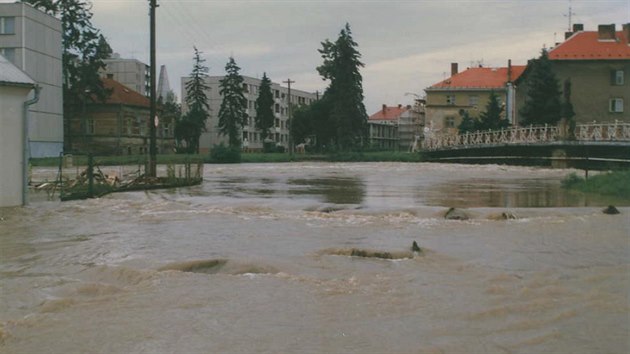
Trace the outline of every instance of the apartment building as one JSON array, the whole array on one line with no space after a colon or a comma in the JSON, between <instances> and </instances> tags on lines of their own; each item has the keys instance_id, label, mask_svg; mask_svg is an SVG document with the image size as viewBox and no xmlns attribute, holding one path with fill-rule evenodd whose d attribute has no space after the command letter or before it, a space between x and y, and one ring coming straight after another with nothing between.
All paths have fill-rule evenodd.
<instances>
[{"instance_id":1,"label":"apartment building","mask_svg":"<svg viewBox=\"0 0 630 354\"><path fill-rule=\"evenodd\" d=\"M457 133L457 128L461 122L461 111L467 111L471 117L476 118L484 111L491 94L496 94L499 100L504 106L505 117L511 123L515 123L516 107L516 88L514 84L527 68L523 65L513 65L509 63L507 67L494 68L481 66L469 68L462 72L458 72L458 63L452 63L450 77L425 89L426 95L426 127L434 132L440 132Z\"/></svg>"},{"instance_id":2,"label":"apartment building","mask_svg":"<svg viewBox=\"0 0 630 354\"><path fill-rule=\"evenodd\" d=\"M134 91L138 92L147 97L149 97L151 92L150 77L150 66L136 59L131 59L121 58L118 53L114 53L110 59L103 60L106 66L102 73L102 77L111 77L116 81L126 86Z\"/></svg>"},{"instance_id":3,"label":"apartment building","mask_svg":"<svg viewBox=\"0 0 630 354\"><path fill-rule=\"evenodd\" d=\"M289 113L289 103L294 107L310 104L317 100L317 94L291 88L291 97L288 97L288 87L284 87L277 83L272 82L271 89L274 99L275 124L271 131L270 139L278 145L288 149L289 139L289 127L288 123ZM227 137L219 134L218 123L218 115L222 101L220 93L220 81L225 76L209 76L205 83L210 87L207 93L210 109L210 117L207 122L206 127L207 131L202 134L200 140L200 152L206 153L214 146L222 143L227 145L228 141ZM249 117L247 123L243 128L241 137L243 149L250 151L260 151L264 148L260 130L256 129L254 118L256 114L255 102L258 97L261 80L253 77L243 76L244 95L247 100L246 111ZM187 112L185 85L191 78L182 76L181 83L182 111ZM295 141L296 145L302 143Z\"/></svg>"},{"instance_id":4,"label":"apartment building","mask_svg":"<svg viewBox=\"0 0 630 354\"><path fill-rule=\"evenodd\" d=\"M603 122L610 122L619 121L630 122L630 23L622 25L622 30L617 32L615 24L599 25L597 31L585 31L582 24L574 24L573 31L566 34L566 40L550 50L548 54L555 74L561 86L560 89L564 91L568 82L570 82L570 95L572 104L576 114L574 118L578 122L585 123L594 121Z\"/></svg>"},{"instance_id":5,"label":"apartment building","mask_svg":"<svg viewBox=\"0 0 630 354\"><path fill-rule=\"evenodd\" d=\"M64 132L63 119L62 54L62 25L60 20L39 10L28 4L20 2L13 3L0 3L0 53L13 64L28 75L42 89L38 102L30 107L28 116L30 151L32 157L45 157L58 156L63 149Z\"/></svg>"}]
</instances>

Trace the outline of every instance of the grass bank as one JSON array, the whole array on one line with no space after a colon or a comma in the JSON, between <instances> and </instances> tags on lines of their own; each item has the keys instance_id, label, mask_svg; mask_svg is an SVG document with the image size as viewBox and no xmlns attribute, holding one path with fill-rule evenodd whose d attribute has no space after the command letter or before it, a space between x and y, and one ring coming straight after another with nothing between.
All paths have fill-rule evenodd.
<instances>
[{"instance_id":1,"label":"grass bank","mask_svg":"<svg viewBox=\"0 0 630 354\"><path fill-rule=\"evenodd\" d=\"M564 188L577 190L588 193L598 193L596 194L615 196L630 200L630 170L625 171L615 171L601 174L589 177L587 180L573 173L568 176L562 181L562 185Z\"/></svg>"},{"instance_id":2,"label":"grass bank","mask_svg":"<svg viewBox=\"0 0 630 354\"><path fill-rule=\"evenodd\" d=\"M329 154L297 154L291 155L287 153L242 153L240 159L242 163L277 163L294 162L317 161L340 162L422 162L422 155L418 153L397 152L385 151L378 152L349 152ZM183 163L187 161L197 161L202 160L206 163L221 163L217 161L213 161L209 154L169 154L165 155L157 155L157 164ZM132 165L140 163L146 159L146 155L126 155L124 156L99 156L94 158L96 163L101 166ZM30 162L32 166L42 166L55 167L59 165L59 157L50 157L48 158L32 158ZM75 155L73 158L73 164L78 165L83 165L87 164L87 156Z\"/></svg>"}]
</instances>

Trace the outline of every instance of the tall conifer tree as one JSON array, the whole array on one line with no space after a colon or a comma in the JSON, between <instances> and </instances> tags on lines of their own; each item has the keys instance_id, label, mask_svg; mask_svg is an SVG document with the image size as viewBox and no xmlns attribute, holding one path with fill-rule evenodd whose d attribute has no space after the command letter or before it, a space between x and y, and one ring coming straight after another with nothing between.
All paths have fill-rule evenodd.
<instances>
[{"instance_id":1,"label":"tall conifer tree","mask_svg":"<svg viewBox=\"0 0 630 354\"><path fill-rule=\"evenodd\" d=\"M230 147L237 148L241 146L240 132L247 120L248 116L246 112L247 100L244 96L243 79L239 73L240 69L235 62L234 58L230 57L225 69L227 74L224 78L220 80L220 93L223 99L220 108L218 117L219 119L218 125L220 134L228 136L228 143Z\"/></svg>"},{"instance_id":2,"label":"tall conifer tree","mask_svg":"<svg viewBox=\"0 0 630 354\"><path fill-rule=\"evenodd\" d=\"M323 97L330 102L330 119L335 127L334 143L342 150L355 148L366 142L367 132L367 115L363 101L362 77L359 69L365 65L360 61L361 55L357 49L358 45L353 39L350 25L346 24L340 33L338 38L334 43L328 40L322 42L322 47L319 51L324 61L317 69L324 80L331 80L329 85Z\"/></svg>"},{"instance_id":3,"label":"tall conifer tree","mask_svg":"<svg viewBox=\"0 0 630 354\"><path fill-rule=\"evenodd\" d=\"M188 153L199 153L199 140L202 132L206 131L206 122L210 114L210 110L206 92L209 88L206 82L208 75L209 68L204 64L205 60L201 56L202 53L194 46L193 68L190 75L190 80L185 83L186 95L185 101L188 109L187 112L177 124L175 133L178 140L186 140Z\"/></svg>"},{"instance_id":4,"label":"tall conifer tree","mask_svg":"<svg viewBox=\"0 0 630 354\"><path fill-rule=\"evenodd\" d=\"M519 111L522 118L521 125L538 125L547 124L556 125L561 118L561 105L559 85L551 66L547 51L543 50L540 57L530 61L526 81L528 85L524 107Z\"/></svg>"},{"instance_id":5,"label":"tall conifer tree","mask_svg":"<svg viewBox=\"0 0 630 354\"><path fill-rule=\"evenodd\" d=\"M498 96L493 92L491 92L486 108L484 112L480 113L478 125L477 130L496 130L505 128L509 126L509 122L505 119L502 119L501 114L503 112L503 108L499 103Z\"/></svg>"},{"instance_id":6,"label":"tall conifer tree","mask_svg":"<svg viewBox=\"0 0 630 354\"><path fill-rule=\"evenodd\" d=\"M274 100L271 88L271 82L264 72L259 89L259 94L256 100L256 106L255 127L261 131L261 140L265 140L269 134L269 130L274 126L275 117L273 111Z\"/></svg>"}]
</instances>

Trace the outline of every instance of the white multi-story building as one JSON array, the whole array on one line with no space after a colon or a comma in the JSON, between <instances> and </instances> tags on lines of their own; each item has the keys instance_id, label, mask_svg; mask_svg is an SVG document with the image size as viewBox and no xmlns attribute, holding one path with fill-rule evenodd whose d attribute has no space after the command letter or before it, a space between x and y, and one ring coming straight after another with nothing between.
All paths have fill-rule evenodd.
<instances>
[{"instance_id":1,"label":"white multi-story building","mask_svg":"<svg viewBox=\"0 0 630 354\"><path fill-rule=\"evenodd\" d=\"M108 77L108 75L112 75L114 80L121 83L131 89L147 97L150 96L150 92L151 88L150 83L150 66L136 59L130 59L120 58L120 54L114 53L111 59L102 60L106 65L106 66L102 73L102 77Z\"/></svg>"},{"instance_id":2,"label":"white multi-story building","mask_svg":"<svg viewBox=\"0 0 630 354\"><path fill-rule=\"evenodd\" d=\"M33 79L41 89L39 100L36 104L32 105L29 111L29 136L31 156L36 157L58 156L63 149L64 132L63 117L62 58L62 25L60 20L37 9L28 4L21 2L13 3L0 3L0 53L17 67Z\"/></svg>"},{"instance_id":3,"label":"white multi-story building","mask_svg":"<svg viewBox=\"0 0 630 354\"><path fill-rule=\"evenodd\" d=\"M274 98L274 105L275 123L270 132L270 139L278 145L288 148L289 144L289 128L288 124L289 112L288 108L290 102L293 108L310 104L317 100L317 94L291 88L291 96L289 101L288 93L288 87L284 87L277 83L271 82L271 91ZM222 143L226 145L228 141L227 137L220 134L218 128L218 115L223 98L220 94L220 81L225 76L209 76L205 83L210 87L207 93L210 109L210 117L206 124L207 131L200 136L200 152L204 153L209 151L214 146ZM263 149L263 143L260 130L256 129L254 118L256 114L255 102L258 97L261 79L243 76L244 95L247 100L247 107L246 111L249 117L247 123L242 130L242 145L245 150L259 151ZM187 111L186 102L186 83L191 79L188 77L181 77L181 85L182 109L184 113ZM297 144L302 142L293 142Z\"/></svg>"}]
</instances>

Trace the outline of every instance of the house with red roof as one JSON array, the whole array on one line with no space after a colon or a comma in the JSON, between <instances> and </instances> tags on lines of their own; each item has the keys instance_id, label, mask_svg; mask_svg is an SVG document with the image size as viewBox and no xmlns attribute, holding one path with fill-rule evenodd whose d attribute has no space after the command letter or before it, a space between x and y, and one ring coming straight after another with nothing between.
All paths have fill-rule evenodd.
<instances>
[{"instance_id":1,"label":"house with red roof","mask_svg":"<svg viewBox=\"0 0 630 354\"><path fill-rule=\"evenodd\" d=\"M621 31L617 31L614 24L606 25L599 25L597 31L585 31L582 24L574 24L573 31L566 34L566 40L548 51L548 55L554 71L563 91L570 85L570 98L576 115L574 119L578 122L612 122L616 120L630 122L630 24L624 24Z\"/></svg>"},{"instance_id":2,"label":"house with red roof","mask_svg":"<svg viewBox=\"0 0 630 354\"><path fill-rule=\"evenodd\" d=\"M400 104L396 106L388 106L383 104L381 109L368 117L369 137L372 146L390 150L399 150L403 151L411 149L417 138L421 135L423 118L424 111L420 109L420 105L418 101L415 108L410 105L404 106Z\"/></svg>"},{"instance_id":3,"label":"house with red roof","mask_svg":"<svg viewBox=\"0 0 630 354\"><path fill-rule=\"evenodd\" d=\"M457 63L451 63L451 76L425 89L426 95L426 129L431 132L437 132L456 133L462 118L461 112L466 111L471 117L476 118L483 112L492 92L496 94L500 102L505 105L504 113L506 119L513 123L516 111L515 98L516 86L514 82L519 79L526 69L526 65L513 65L509 62L507 67L492 68L483 66L468 68L464 71L459 72Z\"/></svg>"},{"instance_id":4,"label":"house with red roof","mask_svg":"<svg viewBox=\"0 0 630 354\"><path fill-rule=\"evenodd\" d=\"M71 151L75 153L92 153L98 155L139 155L148 153L150 124L156 122L150 118L150 99L138 92L137 92L115 80L110 76L101 79L104 87L111 93L103 103L95 98L90 102L85 104L76 114L66 118L66 151ZM175 147L174 130L174 123L170 117L160 117L161 111L158 106L158 126L156 130L156 146L159 154L172 153Z\"/></svg>"}]
</instances>

